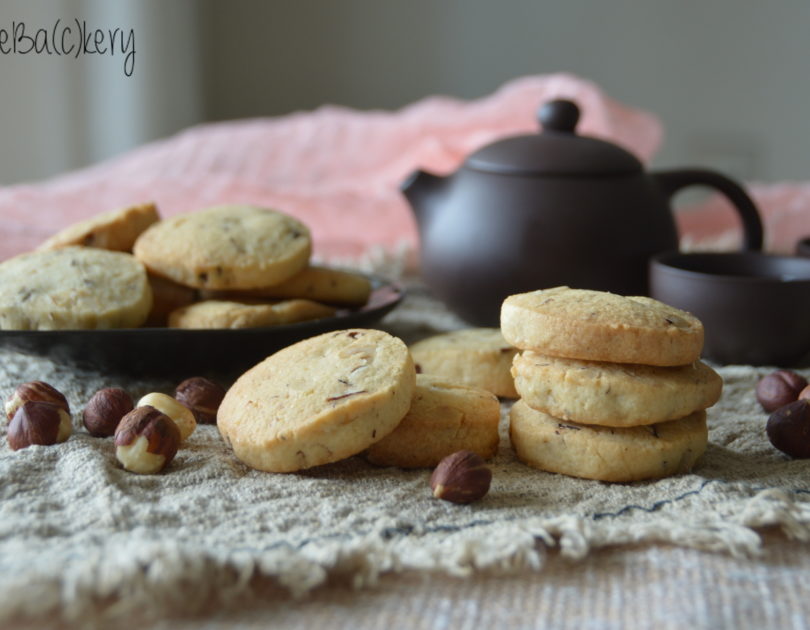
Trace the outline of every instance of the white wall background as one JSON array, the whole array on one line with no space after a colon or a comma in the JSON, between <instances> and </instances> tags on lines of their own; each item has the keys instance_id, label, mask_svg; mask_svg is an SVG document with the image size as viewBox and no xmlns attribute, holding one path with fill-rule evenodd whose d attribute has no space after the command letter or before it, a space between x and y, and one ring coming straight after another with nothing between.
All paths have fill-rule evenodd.
<instances>
[{"instance_id":1,"label":"white wall background","mask_svg":"<svg viewBox=\"0 0 810 630\"><path fill-rule=\"evenodd\" d=\"M55 0L50 3L6 0L0 6L0 29L16 19L47 27L57 19L83 18L102 28L123 27L136 29L136 67L133 77L124 77L120 57L67 59L42 56L13 57L0 55L0 185L37 179L98 161L204 120L280 114L331 102L359 108L397 108L434 92L472 99L489 93L505 81L521 75L568 71L597 82L615 99L655 112L664 124L667 136L656 166L693 164L717 168L749 181L809 180L810 176L810 4L809 0L647 0L568 0L564 2L521 0L244 0Z\"/></svg>"}]
</instances>

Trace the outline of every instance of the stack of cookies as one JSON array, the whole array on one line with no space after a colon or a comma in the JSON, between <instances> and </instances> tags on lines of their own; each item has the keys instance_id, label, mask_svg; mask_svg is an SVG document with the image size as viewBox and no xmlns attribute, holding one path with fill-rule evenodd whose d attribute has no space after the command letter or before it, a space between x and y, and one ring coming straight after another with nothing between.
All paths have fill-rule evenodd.
<instances>
[{"instance_id":1,"label":"stack of cookies","mask_svg":"<svg viewBox=\"0 0 810 630\"><path fill-rule=\"evenodd\" d=\"M179 328L241 328L280 325L333 316L339 308L357 308L367 303L372 289L369 279L362 275L310 264L312 244L309 229L298 220L279 211L245 205L222 205L162 220L154 204L149 203L103 213L62 229L35 250L0 263L0 329L65 329L164 326Z\"/></svg>"},{"instance_id":2,"label":"stack of cookies","mask_svg":"<svg viewBox=\"0 0 810 630\"><path fill-rule=\"evenodd\" d=\"M512 372L519 397L510 413L510 438L519 460L543 470L590 479L620 482L657 478L688 472L705 450L708 436L705 410L719 400L722 388L721 376L699 360L703 344L703 325L694 316L647 297L625 297L604 292L557 287L507 297L501 309L501 329L506 340L522 351L514 357Z\"/></svg>"}]
</instances>

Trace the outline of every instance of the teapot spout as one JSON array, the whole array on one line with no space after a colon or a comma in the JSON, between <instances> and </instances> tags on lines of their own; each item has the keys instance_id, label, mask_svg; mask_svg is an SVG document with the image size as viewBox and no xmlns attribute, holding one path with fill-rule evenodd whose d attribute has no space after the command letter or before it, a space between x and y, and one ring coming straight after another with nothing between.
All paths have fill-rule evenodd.
<instances>
[{"instance_id":1,"label":"teapot spout","mask_svg":"<svg viewBox=\"0 0 810 630\"><path fill-rule=\"evenodd\" d=\"M432 205L430 199L437 192L439 185L445 181L445 177L440 176L420 170L416 170L409 175L401 184L400 189L410 204L416 218L420 222L424 219L429 207Z\"/></svg>"}]
</instances>

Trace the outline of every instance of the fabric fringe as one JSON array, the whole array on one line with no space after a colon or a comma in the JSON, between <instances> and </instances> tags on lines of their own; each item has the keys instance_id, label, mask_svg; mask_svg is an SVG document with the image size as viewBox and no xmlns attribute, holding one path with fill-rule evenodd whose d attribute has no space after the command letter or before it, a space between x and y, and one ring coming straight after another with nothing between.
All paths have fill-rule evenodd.
<instances>
[{"instance_id":1,"label":"fabric fringe","mask_svg":"<svg viewBox=\"0 0 810 630\"><path fill-rule=\"evenodd\" d=\"M744 557L757 556L762 550L762 540L756 529L777 526L792 540L810 541L810 504L796 501L784 490L767 488L751 498L740 512L729 517L709 515L702 521L680 522L672 517L635 521L629 516L610 521L568 516L511 524L491 524L448 534L405 535L386 540L377 532L352 541L311 544L298 549L278 548L257 554L240 550L220 555L214 549L203 555L197 547L165 544L141 547L140 553L115 554L103 548L60 575L47 574L6 589L0 602L0 622L58 617L68 623L80 620L87 628L134 616L192 615L216 607L228 608L257 595L256 586L262 578L272 578L293 597L301 597L334 578L345 579L356 588L372 587L383 574L419 571L467 577L480 572L508 574L543 570L547 549L556 547L563 556L580 561L593 550L617 545L663 543Z\"/></svg>"}]
</instances>

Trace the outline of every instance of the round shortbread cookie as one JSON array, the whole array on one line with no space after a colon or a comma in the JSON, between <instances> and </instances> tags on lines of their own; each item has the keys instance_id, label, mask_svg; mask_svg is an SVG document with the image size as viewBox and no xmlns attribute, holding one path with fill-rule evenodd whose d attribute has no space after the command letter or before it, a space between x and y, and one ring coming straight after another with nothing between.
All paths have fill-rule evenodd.
<instances>
[{"instance_id":1,"label":"round shortbread cookie","mask_svg":"<svg viewBox=\"0 0 810 630\"><path fill-rule=\"evenodd\" d=\"M550 357L530 351L525 351L514 358L512 372L518 393L526 404L559 419L590 424L623 427L651 424L683 417L712 406L719 400L722 389L722 378L710 367L700 361L684 366L665 367L585 361Z\"/></svg>"},{"instance_id":2,"label":"round shortbread cookie","mask_svg":"<svg viewBox=\"0 0 810 630\"><path fill-rule=\"evenodd\" d=\"M555 287L554 288L509 296L503 302L501 312L501 329L506 341L521 349L532 350L545 355L594 361L664 366L686 365L698 360L703 346L704 332L702 323L692 315L648 297L626 297L599 291Z\"/></svg>"},{"instance_id":3,"label":"round shortbread cookie","mask_svg":"<svg viewBox=\"0 0 810 630\"><path fill-rule=\"evenodd\" d=\"M513 398L517 396L510 370L517 349L506 342L498 328L468 328L435 335L412 344L410 350L418 371L428 374L434 374L442 377L449 381L487 390L500 397Z\"/></svg>"},{"instance_id":4,"label":"round shortbread cookie","mask_svg":"<svg viewBox=\"0 0 810 630\"><path fill-rule=\"evenodd\" d=\"M499 440L500 403L494 394L485 390L452 383L440 377L424 374L416 374L416 387L410 409L394 431L370 447L366 453L366 459L377 465L408 468L421 467L435 467L444 457L460 450L471 450L487 460L496 454Z\"/></svg>"},{"instance_id":5,"label":"round shortbread cookie","mask_svg":"<svg viewBox=\"0 0 810 630\"><path fill-rule=\"evenodd\" d=\"M168 327L192 329L226 328L235 329L283 325L329 317L335 314L335 308L308 300L296 299L272 303L258 303L250 304L239 302L208 300L181 307L171 312L168 317Z\"/></svg>"},{"instance_id":6,"label":"round shortbread cookie","mask_svg":"<svg viewBox=\"0 0 810 630\"><path fill-rule=\"evenodd\" d=\"M137 239L133 251L152 273L166 277L176 282L197 288L226 289L251 289L283 282L300 271L307 265L311 251L311 240L308 228L297 220L278 211L243 205L228 205L215 207L163 220L151 226Z\"/></svg>"},{"instance_id":7,"label":"round shortbread cookie","mask_svg":"<svg viewBox=\"0 0 810 630\"><path fill-rule=\"evenodd\" d=\"M153 296L153 304L148 318L145 325L153 327L163 327L167 325L169 314L175 310L193 303L198 299L197 290L153 274L147 274Z\"/></svg>"},{"instance_id":8,"label":"round shortbread cookie","mask_svg":"<svg viewBox=\"0 0 810 630\"><path fill-rule=\"evenodd\" d=\"M130 254L93 248L69 246L63 248L30 252L0 263L0 329L37 330L126 328L137 327L145 322L152 304L152 294L144 266Z\"/></svg>"},{"instance_id":9,"label":"round shortbread cookie","mask_svg":"<svg viewBox=\"0 0 810 630\"><path fill-rule=\"evenodd\" d=\"M203 299L239 299L240 297L289 299L298 298L310 299L318 302L346 306L360 306L366 304L370 296L372 288L370 279L361 274L318 266L309 266L282 283L273 286L240 291L212 290L202 291Z\"/></svg>"},{"instance_id":10,"label":"round shortbread cookie","mask_svg":"<svg viewBox=\"0 0 810 630\"><path fill-rule=\"evenodd\" d=\"M518 459L531 466L547 471L576 477L613 482L625 482L664 477L689 472L705 450L708 440L708 434L705 411L699 411L684 418L651 425L621 428L594 426L565 422L528 406L519 399L510 410L510 439Z\"/></svg>"},{"instance_id":11,"label":"round shortbread cookie","mask_svg":"<svg viewBox=\"0 0 810 630\"><path fill-rule=\"evenodd\" d=\"M91 247L119 251L130 252L138 236L151 225L159 221L159 215L155 204L147 203L105 212L67 227L54 235L41 244L37 249L51 249L73 245Z\"/></svg>"},{"instance_id":12,"label":"round shortbread cookie","mask_svg":"<svg viewBox=\"0 0 810 630\"><path fill-rule=\"evenodd\" d=\"M327 333L299 342L272 355L239 377L227 393L218 410L217 423L220 433L230 444L237 458L253 468L274 472L291 472L340 460L361 452L393 431L409 410L415 386L415 370L405 343L383 331L366 329L350 329Z\"/></svg>"}]
</instances>

